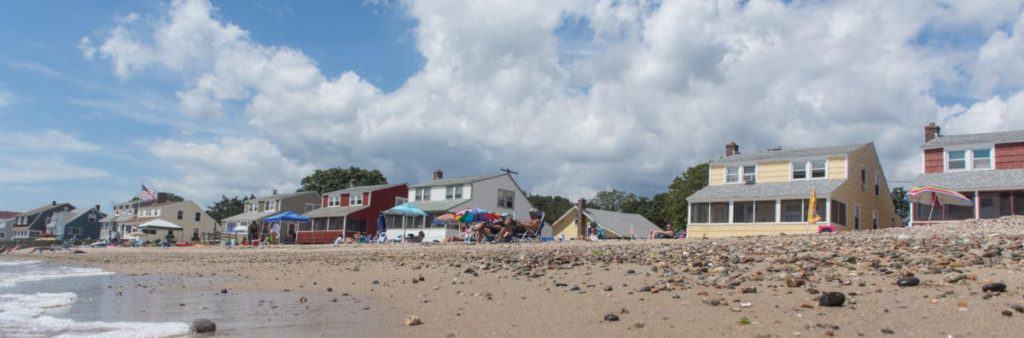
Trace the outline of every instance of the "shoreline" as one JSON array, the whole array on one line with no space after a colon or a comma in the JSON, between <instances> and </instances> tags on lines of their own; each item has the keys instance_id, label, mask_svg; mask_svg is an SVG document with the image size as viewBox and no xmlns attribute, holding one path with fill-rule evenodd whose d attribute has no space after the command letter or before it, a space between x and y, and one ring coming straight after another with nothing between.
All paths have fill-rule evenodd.
<instances>
[{"instance_id":1,"label":"shoreline","mask_svg":"<svg viewBox=\"0 0 1024 338\"><path fill-rule=\"evenodd\" d=\"M1010 336L1024 327L1024 314L1012 309L1023 303L1024 218L1008 218L995 221L967 222L960 225L868 231L821 236L809 235L718 239L700 239L623 242L473 245L402 245L292 246L245 248L202 247L184 248L121 248L83 249L86 253L16 254L12 257L97 267L125 275L161 275L182 278L229 278L223 286L229 293L263 292L299 302L300 292L311 302L343 302L364 299L382 318L367 336L551 336L562 335L617 336L698 336L721 335L766 336L826 335L847 336L969 336ZM820 292L844 292L847 302L841 307L818 306ZM896 280L912 274L922 282L918 287L897 287ZM1005 282L1006 292L982 293L982 284ZM409 316L419 317L422 325L402 325ZM618 316L619 321L604 321L607 314Z\"/></svg>"}]
</instances>

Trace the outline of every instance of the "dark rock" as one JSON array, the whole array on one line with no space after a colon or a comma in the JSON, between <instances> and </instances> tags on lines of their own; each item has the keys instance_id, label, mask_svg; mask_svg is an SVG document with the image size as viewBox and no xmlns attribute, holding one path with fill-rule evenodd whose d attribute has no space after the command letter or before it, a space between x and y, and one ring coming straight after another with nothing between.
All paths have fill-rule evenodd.
<instances>
[{"instance_id":1,"label":"dark rock","mask_svg":"<svg viewBox=\"0 0 1024 338\"><path fill-rule=\"evenodd\" d=\"M897 281L897 285L900 287L911 287L916 286L920 284L920 280L916 277L908 277L906 278L902 278Z\"/></svg>"},{"instance_id":2,"label":"dark rock","mask_svg":"<svg viewBox=\"0 0 1024 338\"><path fill-rule=\"evenodd\" d=\"M1008 310L1003 310L1002 309L1001 314L1008 317L1013 315L1013 311L1006 309Z\"/></svg>"},{"instance_id":3,"label":"dark rock","mask_svg":"<svg viewBox=\"0 0 1024 338\"><path fill-rule=\"evenodd\" d=\"M844 294L839 292L825 292L820 296L819 301L819 306L830 307L837 307L842 306L845 302L846 298Z\"/></svg>"},{"instance_id":4,"label":"dark rock","mask_svg":"<svg viewBox=\"0 0 1024 338\"><path fill-rule=\"evenodd\" d=\"M228 290L226 289L222 289L221 292L221 294L227 294L228 292Z\"/></svg>"},{"instance_id":5,"label":"dark rock","mask_svg":"<svg viewBox=\"0 0 1024 338\"><path fill-rule=\"evenodd\" d=\"M1016 304L1014 305L1012 305L1011 308L1019 313L1024 313L1024 305Z\"/></svg>"},{"instance_id":6,"label":"dark rock","mask_svg":"<svg viewBox=\"0 0 1024 338\"><path fill-rule=\"evenodd\" d=\"M216 331L216 323L209 319L197 319L191 323L190 331L194 333L210 333Z\"/></svg>"},{"instance_id":7,"label":"dark rock","mask_svg":"<svg viewBox=\"0 0 1024 338\"><path fill-rule=\"evenodd\" d=\"M757 293L757 288L755 287L746 287L742 288L741 292L745 294L750 294Z\"/></svg>"},{"instance_id":8,"label":"dark rock","mask_svg":"<svg viewBox=\"0 0 1024 338\"><path fill-rule=\"evenodd\" d=\"M333 292L333 288L332 287L328 287L327 290L327 292Z\"/></svg>"},{"instance_id":9,"label":"dark rock","mask_svg":"<svg viewBox=\"0 0 1024 338\"><path fill-rule=\"evenodd\" d=\"M982 291L985 292L1005 292L1006 290L1006 284L1002 283L990 283L982 286Z\"/></svg>"},{"instance_id":10,"label":"dark rock","mask_svg":"<svg viewBox=\"0 0 1024 338\"><path fill-rule=\"evenodd\" d=\"M635 274L635 270L631 269L630 269L626 271L626 274L629 275Z\"/></svg>"},{"instance_id":11,"label":"dark rock","mask_svg":"<svg viewBox=\"0 0 1024 338\"><path fill-rule=\"evenodd\" d=\"M886 328L881 330L881 333L886 334L894 334L894 331L890 329Z\"/></svg>"},{"instance_id":12,"label":"dark rock","mask_svg":"<svg viewBox=\"0 0 1024 338\"><path fill-rule=\"evenodd\" d=\"M611 313L604 315L604 320L610 322L614 322L619 320L619 316Z\"/></svg>"}]
</instances>

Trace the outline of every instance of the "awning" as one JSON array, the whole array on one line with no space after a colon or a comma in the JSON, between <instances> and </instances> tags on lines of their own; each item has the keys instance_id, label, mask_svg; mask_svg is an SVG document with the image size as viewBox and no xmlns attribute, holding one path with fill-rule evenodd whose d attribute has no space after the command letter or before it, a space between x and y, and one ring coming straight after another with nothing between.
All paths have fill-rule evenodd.
<instances>
[{"instance_id":1,"label":"awning","mask_svg":"<svg viewBox=\"0 0 1024 338\"><path fill-rule=\"evenodd\" d=\"M304 216L300 215L290 211L287 211L264 219L265 222L273 223L274 222L309 222L311 218Z\"/></svg>"},{"instance_id":2,"label":"awning","mask_svg":"<svg viewBox=\"0 0 1024 338\"><path fill-rule=\"evenodd\" d=\"M311 218L341 217L343 217L353 213L367 208L369 206L349 206L345 207L326 207L313 210L302 215Z\"/></svg>"},{"instance_id":3,"label":"awning","mask_svg":"<svg viewBox=\"0 0 1024 338\"><path fill-rule=\"evenodd\" d=\"M141 229L171 230L182 230L183 228L178 225L162 219L157 219L139 225L138 228Z\"/></svg>"}]
</instances>

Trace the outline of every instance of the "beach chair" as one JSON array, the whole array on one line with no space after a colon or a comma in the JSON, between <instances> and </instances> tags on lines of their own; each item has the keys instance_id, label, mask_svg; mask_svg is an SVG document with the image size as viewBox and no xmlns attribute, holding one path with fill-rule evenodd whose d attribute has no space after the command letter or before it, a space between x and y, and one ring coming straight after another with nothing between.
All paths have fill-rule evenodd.
<instances>
[{"instance_id":1,"label":"beach chair","mask_svg":"<svg viewBox=\"0 0 1024 338\"><path fill-rule=\"evenodd\" d=\"M540 224L535 232L527 230L518 236L515 237L516 241L521 243L526 241L535 242L540 242L540 241L545 224L544 220L545 214L544 212L538 212L540 221Z\"/></svg>"}]
</instances>

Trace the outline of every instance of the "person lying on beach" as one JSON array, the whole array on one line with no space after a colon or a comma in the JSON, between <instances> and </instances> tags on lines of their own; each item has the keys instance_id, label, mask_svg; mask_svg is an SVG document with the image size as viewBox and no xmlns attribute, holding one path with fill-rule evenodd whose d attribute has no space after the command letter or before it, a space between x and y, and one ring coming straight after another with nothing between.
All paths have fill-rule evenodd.
<instances>
[{"instance_id":1,"label":"person lying on beach","mask_svg":"<svg viewBox=\"0 0 1024 338\"><path fill-rule=\"evenodd\" d=\"M660 239L665 238L670 239L675 238L675 232L671 230L652 230L650 233L649 239Z\"/></svg>"},{"instance_id":2,"label":"person lying on beach","mask_svg":"<svg viewBox=\"0 0 1024 338\"><path fill-rule=\"evenodd\" d=\"M518 227L518 223L509 215L504 215L503 219L500 226L500 229L496 238L492 243L498 243L507 242L508 236L512 234L516 227Z\"/></svg>"},{"instance_id":3,"label":"person lying on beach","mask_svg":"<svg viewBox=\"0 0 1024 338\"><path fill-rule=\"evenodd\" d=\"M464 242L468 237L472 235L473 232L470 226L460 225L459 233L455 235L447 237L443 242L444 243Z\"/></svg>"},{"instance_id":4,"label":"person lying on beach","mask_svg":"<svg viewBox=\"0 0 1024 338\"><path fill-rule=\"evenodd\" d=\"M487 221L482 221L472 226L471 228L476 234L476 240L477 244L482 243L485 238L490 235L498 232L501 230L501 226Z\"/></svg>"}]
</instances>

